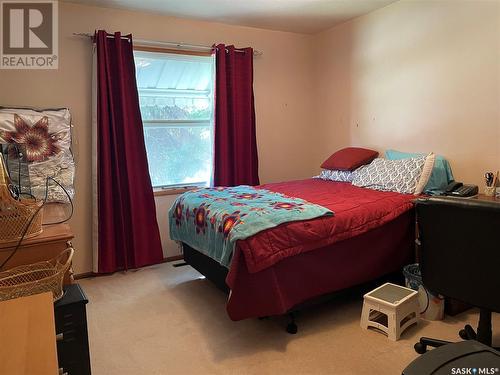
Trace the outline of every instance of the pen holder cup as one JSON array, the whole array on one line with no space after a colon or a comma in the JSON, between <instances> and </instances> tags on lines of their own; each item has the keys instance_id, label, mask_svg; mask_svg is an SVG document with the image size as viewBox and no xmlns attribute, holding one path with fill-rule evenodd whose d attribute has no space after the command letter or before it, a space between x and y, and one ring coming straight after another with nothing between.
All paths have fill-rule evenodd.
<instances>
[{"instance_id":1,"label":"pen holder cup","mask_svg":"<svg viewBox=\"0 0 500 375\"><path fill-rule=\"evenodd\" d=\"M484 189L484 195L492 197L495 196L495 187L493 186L485 186Z\"/></svg>"}]
</instances>

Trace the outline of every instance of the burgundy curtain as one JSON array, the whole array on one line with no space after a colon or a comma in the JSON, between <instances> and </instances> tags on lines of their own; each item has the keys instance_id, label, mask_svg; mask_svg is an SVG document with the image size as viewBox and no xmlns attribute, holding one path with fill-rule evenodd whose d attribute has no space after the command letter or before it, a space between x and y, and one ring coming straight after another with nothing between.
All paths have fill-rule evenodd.
<instances>
[{"instance_id":1,"label":"burgundy curtain","mask_svg":"<svg viewBox=\"0 0 500 375\"><path fill-rule=\"evenodd\" d=\"M153 195L148 168L135 74L135 68L131 35L124 37L118 32L112 36L101 30L96 33L95 40L97 51L97 162L98 216L98 273L106 273L134 268L161 262L163 258Z\"/></svg>"},{"instance_id":2,"label":"burgundy curtain","mask_svg":"<svg viewBox=\"0 0 500 375\"><path fill-rule=\"evenodd\" d=\"M215 134L214 153L214 185L218 186L253 185L259 185L257 148L256 139L254 102L253 87L253 48L237 49L233 46L226 46L220 43L216 48Z\"/></svg>"}]
</instances>

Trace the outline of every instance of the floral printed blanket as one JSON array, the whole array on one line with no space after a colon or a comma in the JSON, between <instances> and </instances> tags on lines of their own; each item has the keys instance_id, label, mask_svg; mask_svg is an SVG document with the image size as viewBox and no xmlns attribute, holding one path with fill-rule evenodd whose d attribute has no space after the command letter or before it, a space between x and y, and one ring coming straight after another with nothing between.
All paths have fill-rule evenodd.
<instances>
[{"instance_id":1,"label":"floral printed blanket","mask_svg":"<svg viewBox=\"0 0 500 375\"><path fill-rule=\"evenodd\" d=\"M251 236L266 229L272 228L287 222L306 220L334 214L331 210L298 198L289 197L283 194L243 185L235 187L221 187L197 189L185 193L178 197L169 211L170 233L171 239L183 242L203 253L228 268L237 241Z\"/></svg>"}]
</instances>

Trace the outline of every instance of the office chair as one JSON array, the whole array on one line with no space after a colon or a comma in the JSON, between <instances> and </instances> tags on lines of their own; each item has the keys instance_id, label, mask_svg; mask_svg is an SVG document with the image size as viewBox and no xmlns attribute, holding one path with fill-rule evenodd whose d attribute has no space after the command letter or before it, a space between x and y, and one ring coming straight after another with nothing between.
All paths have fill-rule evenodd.
<instances>
[{"instance_id":1,"label":"office chair","mask_svg":"<svg viewBox=\"0 0 500 375\"><path fill-rule=\"evenodd\" d=\"M420 261L421 272L424 286L431 291L481 308L477 333L469 324L458 333L463 340L476 340L488 346L492 346L491 312L500 312L500 202L455 198L431 198L417 200L416 209L421 246ZM438 347L450 343L446 341L423 337L413 346L418 354L426 353L427 346Z\"/></svg>"}]
</instances>

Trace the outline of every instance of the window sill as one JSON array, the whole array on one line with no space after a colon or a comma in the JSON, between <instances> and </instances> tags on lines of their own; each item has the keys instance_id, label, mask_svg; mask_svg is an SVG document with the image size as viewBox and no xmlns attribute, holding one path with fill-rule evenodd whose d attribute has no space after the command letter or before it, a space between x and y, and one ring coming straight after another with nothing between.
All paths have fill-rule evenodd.
<instances>
[{"instance_id":1,"label":"window sill","mask_svg":"<svg viewBox=\"0 0 500 375\"><path fill-rule=\"evenodd\" d=\"M153 189L154 197L163 196L178 195L192 190L200 188L199 186L188 186L190 187L174 188L157 188Z\"/></svg>"}]
</instances>

